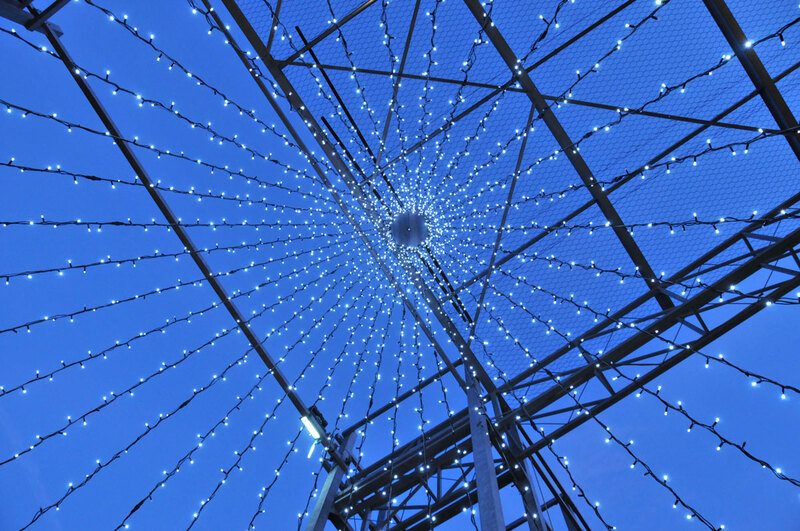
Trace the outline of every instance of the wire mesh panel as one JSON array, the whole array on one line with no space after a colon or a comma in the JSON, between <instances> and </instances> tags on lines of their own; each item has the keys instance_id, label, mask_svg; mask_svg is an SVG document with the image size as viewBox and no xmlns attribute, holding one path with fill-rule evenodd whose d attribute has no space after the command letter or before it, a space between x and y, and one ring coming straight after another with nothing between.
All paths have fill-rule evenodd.
<instances>
[{"instance_id":1,"label":"wire mesh panel","mask_svg":"<svg viewBox=\"0 0 800 531\"><path fill-rule=\"evenodd\" d=\"M479 495L487 481L500 492L502 525L510 529L676 528L678 519L717 530L730 515L751 528L760 516L707 487L749 481L772 506L775 526L798 520L796 453L774 437L774 400L744 407L737 397L726 404L740 422L728 431L712 408L718 389L767 388L783 402L800 394L787 360L720 356L709 345L765 307L798 305L800 277L797 171L798 10L786 3L706 0L494 0L194 0L155 6L115 1L39 2L0 1L0 44L9 74L0 81L2 210L0 345L4 362L0 387L2 495L0 527L57 529L118 528L292 529L374 529L485 528L491 504ZM677 437L659 440L654 418L666 414L676 431L702 432L697 445L725 454L723 465L707 465ZM685 358L728 375L711 383L684 369ZM792 307L774 321L788 338ZM738 26L749 40L738 44L725 37ZM796 424L782 420L783 438L797 437ZM649 444L643 452L627 434L639 431ZM680 480L661 470L673 460Z\"/></svg>"}]
</instances>

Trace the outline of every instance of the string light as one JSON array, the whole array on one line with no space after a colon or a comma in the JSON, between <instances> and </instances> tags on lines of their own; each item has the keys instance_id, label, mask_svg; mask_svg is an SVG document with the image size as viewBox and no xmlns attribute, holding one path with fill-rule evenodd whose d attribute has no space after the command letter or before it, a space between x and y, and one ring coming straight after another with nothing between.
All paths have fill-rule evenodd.
<instances>
[{"instance_id":1,"label":"string light","mask_svg":"<svg viewBox=\"0 0 800 531\"><path fill-rule=\"evenodd\" d=\"M213 188L180 187L158 181L152 186L164 196L188 196L213 208L246 208L242 219L205 214L180 225L207 236L230 237L224 244L198 249L203 255L230 257L227 266L214 274L216 278L252 284L243 273L252 272L259 278L253 287L231 291L230 300L248 304L247 326L258 318L268 330L263 339L281 343L278 366L291 359L294 379L286 379L293 391L299 388L313 397L310 413L320 416L291 435L272 476L261 479L258 504L247 527L254 528L258 517L267 512L267 498L285 468L300 468L299 460L289 458L298 452L304 430L316 441L324 434L310 432L318 427L339 447L333 456L343 459L349 468L343 472L345 489L356 485L366 456L378 451L382 439L391 438L390 458L381 465L390 473L387 484L380 486L390 518L395 508L395 454L410 431L399 418L403 414L414 419L420 450L412 472L421 484L430 481L436 456L428 446L427 425L437 418L449 424L456 458L451 467L461 472L456 488L466 496L463 509L477 530L472 490L479 478L461 461L469 453L456 440L451 403L461 391L447 391L445 363L435 345L421 341L420 332L430 338L441 334L436 315L424 309L412 315L426 297L414 291L416 273L424 284L440 286L447 300L458 307L446 309L471 328L470 343L483 351L481 361L492 373L492 378L509 387L511 374L498 365L498 347L477 326L496 327L500 336L522 350L531 368L537 365L533 347L512 335L495 303L478 301L474 293L454 287L488 267L487 250L495 250L482 241L487 234L527 235L530 231L554 236L622 229L631 234L642 232L670 235L695 228L722 232L745 227L784 229L799 217L795 207L764 221L756 213L708 217L697 213L677 221L662 218L621 225L599 222L548 222L545 215L499 226L492 217L507 205L492 195L510 185L509 172L504 169L508 154L539 124L539 116L529 126L499 133L499 123L512 105L507 95L519 91L515 76L475 109L462 111L482 47L490 42L482 26L470 43L455 96L445 103L436 97L438 64L443 61L438 27L448 21L440 9L445 0L435 0L423 8L420 27L431 27L424 44L414 47L416 66L424 71L412 77L424 83L416 92L398 89L407 75L396 52L395 20L389 16L390 0L382 0L377 21L390 64L389 78L395 91L384 117L376 115L385 103L382 92L374 89L368 77L376 73L360 68L356 34L338 25L342 14L327 0L329 37L348 64L342 65L348 75L336 88L316 55L326 43L298 46L297 35L267 0L262 12L285 51L293 50L299 58L313 57L313 64L285 64L311 77L303 91L315 97L313 115L325 118L324 124L344 162L375 202L377 215L361 209L350 193L339 199L341 183L329 184L326 176L307 172L306 164L325 168L320 173L338 174L325 159L303 151L300 144L231 99L154 43L153 35L91 0L83 1L155 55L155 62L182 72L191 84L223 103L232 123L234 118L269 134L272 139L300 154L299 166L283 162L259 147L262 145L245 141L238 132L225 135L212 123L177 110L185 108L123 86L108 71L104 76L80 66L73 73L78 79L93 80L114 93L135 99L138 107L156 109L186 126L205 131L219 156L227 161L230 152L269 164L266 178L261 170L245 173L177 151L142 142L138 138L111 137L107 132L0 99L12 117L33 116L43 123L55 123L70 131L76 129L155 153L156 157L198 165L213 176L217 172L229 178L215 180ZM599 364L601 369L638 386L638 377L628 376L620 370L623 365L609 364L555 326L543 303L541 307L524 305L519 289L551 298L553 303L595 321L611 322L608 344L615 329L648 334L670 350L687 349L676 337L667 338L668 330L649 333L645 321L612 318L607 312L529 282L518 269L495 267L501 273L485 283L496 299L540 324L575 350L582 362ZM594 180L604 191L638 174L643 178L662 177L682 166L702 166L727 153L731 156L749 154L751 148L769 145L763 140L795 133L759 127L749 139L725 143L710 142L688 154L658 161L636 171ZM138 340L177 329L172 326L212 313L221 303L197 305L198 308L0 388L0 397L27 391L27 388L76 367L94 367L97 360L140 344ZM103 253L99 259L84 258L66 261L66 266L21 267L4 275L7 285L13 279L59 276L81 270L84 273L148 263L154 268L173 258L176 261L189 253L186 249L121 254ZM0 228L41 234L47 226L70 236L70 228L87 229L89 233L111 230L115 235L130 234L129 229L172 229L161 220L107 219L96 213L86 219L62 215L59 220L46 212L37 218L0 221ZM150 489L141 493L117 528L123 528L199 451L236 414L246 400L255 398L265 379L276 374L255 374L255 382L221 417L216 417ZM675 98L733 61L733 54L678 82L662 83L656 95L637 108L617 108L612 120L580 131L570 148L578 152L587 139L611 132L629 116L650 112L648 109L667 98ZM560 271L577 271L620 282L644 278L638 268L629 270L585 258L579 260L565 258L571 251L533 250L517 253L513 265L531 266L533 263ZM164 421L184 409L201 393L225 378L231 368L247 363L250 349L186 397L180 405L159 415L147 428L69 489L52 504L40 508L27 528L52 509L59 509L65 499L119 459ZM289 395L284 392L267 414L261 413L233 452L235 456L220 467L221 477L200 502L188 527L193 526L248 456ZM681 291L682 297L698 289L716 291L719 306L744 301L764 304L796 304L800 301L789 295L772 299L765 290L750 291L732 285L728 291L693 275L669 282L663 273L651 280L664 290ZM552 100L552 109L578 104L571 94L585 80L599 75L605 62L642 29L658 22L660 12L671 0L661 0L645 10L646 17L626 25L626 33ZM213 344L238 328L219 328L213 337L0 463L1 467L56 436ZM143 186L139 179L64 170L60 165L22 164L13 158L0 166L35 176L108 185L113 190ZM75 317L183 288L204 286L205 279L169 281L167 286L1 329L0 333L31 331L31 326ZM187 1L194 14L201 14L208 25L208 35L223 34L225 47L232 47L255 75L285 104L287 97L267 76L262 75L260 57L240 48L207 2ZM641 384L641 392L651 395L666 411L676 412L717 437L721 447L727 445L771 471L778 478L798 486L799 482L721 433L716 424L703 421ZM549 59L550 55L528 67L528 60L559 29L562 13L574 0L559 0L549 14L539 15L540 26L521 49L526 52L516 66L531 71ZM668 476L657 474L601 420L593 416L610 441L620 447L687 511L687 518L697 519L711 529L716 528L668 484ZM430 235L419 246L401 246L391 238L388 227L398 214L422 214ZM575 197L584 184L509 197L509 208L515 211ZM557 453L544 431L529 418L526 421L542 439L531 444L545 445L564 471L574 489L606 528L612 528L571 472L567 458ZM800 394L800 390L727 361L688 348L708 365L712 359L746 376L754 385L763 384ZM350 418L355 407L365 403L364 424L357 423L355 452L344 449L341 420ZM574 403L579 414L590 413L578 390L564 386L562 374L543 366L542 374ZM305 506L297 516L300 524L308 515L333 449L327 448L319 457L320 467L308 473L314 479ZM425 389L431 354L441 375L437 377L443 412L438 417L425 404L440 397ZM60 61L64 58L13 30L0 30L24 47ZM529 165L518 172L527 176L564 155L562 148L542 157L527 157ZM420 507L427 528L438 524L430 489ZM748 41L749 50L773 38L785 45L785 34L799 18L760 39ZM508 435L493 423L483 396L479 414L486 417L494 438L508 445ZM529 389L519 387L503 393L522 405L527 403ZM472 124L457 129L454 124L483 105L483 114L475 112ZM393 387L394 400L382 408L376 401ZM258 239L238 239L240 234L263 231L269 234ZM379 420L392 426L377 435L370 427ZM367 255L354 232L376 247ZM353 488L345 517L355 518ZM351 230L353 219L375 228ZM376 269L383 267L398 279L384 279ZM251 185L264 193L235 193ZM464 351L458 361L475 371ZM315 394L307 382L323 379ZM478 313L463 303L467 299L479 306ZM330 427L316 421L336 416ZM401 408L401 397L416 399ZM355 102L353 115L343 101ZM333 205L353 207L354 215ZM513 282L514 292L497 278ZM357 124L368 124L363 136ZM494 253L510 253L501 245ZM258 256L246 264L248 252ZM750 126L727 125L753 131ZM269 296L268 304L255 296ZM485 5L492 14L494 2ZM499 469L513 464L504 460Z\"/></svg>"}]
</instances>

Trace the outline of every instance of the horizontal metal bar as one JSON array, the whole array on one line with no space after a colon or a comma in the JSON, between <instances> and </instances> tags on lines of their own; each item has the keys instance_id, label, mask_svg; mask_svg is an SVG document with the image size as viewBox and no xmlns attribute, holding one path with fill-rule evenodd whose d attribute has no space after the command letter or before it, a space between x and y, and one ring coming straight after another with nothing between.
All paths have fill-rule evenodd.
<instances>
[{"instance_id":1,"label":"horizontal metal bar","mask_svg":"<svg viewBox=\"0 0 800 531\"><path fill-rule=\"evenodd\" d=\"M280 62L284 64L294 61L328 36L335 31L339 29L345 24L378 0L367 0L342 18L336 21L319 35L310 41L301 48L292 54L285 60Z\"/></svg>"},{"instance_id":2,"label":"horizontal metal bar","mask_svg":"<svg viewBox=\"0 0 800 531\"><path fill-rule=\"evenodd\" d=\"M541 94L545 100L555 102L559 104L571 104L629 114L707 126L756 132L765 132L776 135L780 130L749 125L711 120L634 108L566 97ZM501 85L468 81L462 81L434 76L413 74L402 72L394 72L363 68L358 68L355 72L403 79L403 78L444 83L465 86L520 93L524 93L523 89L513 86L505 87ZM296 61L285 65L290 66L312 68L323 70L345 71L351 73L355 70L351 67L318 63L300 62Z\"/></svg>"},{"instance_id":3,"label":"horizontal metal bar","mask_svg":"<svg viewBox=\"0 0 800 531\"><path fill-rule=\"evenodd\" d=\"M415 394L434 382L440 379L445 375L451 373L450 369L446 367L435 374L425 379L425 381L393 399L373 412L363 419L350 426L343 430L342 434L347 434L369 423L382 414ZM463 363L463 359L459 358L452 362L454 367L458 367Z\"/></svg>"}]
</instances>

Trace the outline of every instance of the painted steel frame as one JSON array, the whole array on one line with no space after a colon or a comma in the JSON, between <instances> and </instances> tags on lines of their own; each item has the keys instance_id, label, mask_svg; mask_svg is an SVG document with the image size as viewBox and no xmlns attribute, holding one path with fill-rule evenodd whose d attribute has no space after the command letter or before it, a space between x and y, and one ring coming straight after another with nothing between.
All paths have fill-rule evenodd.
<instances>
[{"instance_id":1,"label":"painted steel frame","mask_svg":"<svg viewBox=\"0 0 800 531\"><path fill-rule=\"evenodd\" d=\"M593 196L593 200L566 218L564 223L593 204L597 204L606 217L611 222L620 241L648 284L648 292L633 306L629 305L628 309L634 308L651 299L656 299L665 315L657 322L660 330L664 330L667 323L680 324L705 333L692 344L693 348L698 348L720 335L764 307L761 303L755 303L720 326L709 331L699 314L705 311L703 301L706 297L713 299L720 291L708 290L688 301L682 300L671 293L655 275L630 234L624 229L624 225L607 196L630 179L632 174L606 191L601 190L590 171L576 151L570 149L573 144L550 110L547 101L554 101L558 103L573 103L602 108L611 108L612 106L574 100L557 101L554 97L544 97L539 93L528 74L536 65L527 69L521 69L499 30L491 21L478 0L464 0L489 37L492 43L506 62L513 75L512 80L504 86L494 88L493 92L405 152L359 182L346 178L344 180L356 197L363 196L361 186L370 182L373 177L380 175L385 179L385 170L400 158L417 149L481 105L504 90L514 90L510 83L517 81L556 138L578 173ZM361 514L364 526L373 529L383 528L383 524L388 523L385 514L391 507L381 506L380 491L390 484L394 494L397 487L402 491L412 490L409 498L425 484L428 478L420 477L413 472L417 457L417 449L425 444L426 451L446 450L432 460L433 469L440 470L442 464L462 451L473 450L472 444L476 442L474 438L469 436L469 412L462 411L457 417L458 431L453 430L452 418L449 422L452 434L446 432L447 423L442 423L424 437L413 442L356 474L342 489L336 500L336 505L339 515ZM571 377L571 381L578 385L584 385L593 379L600 379L604 381L605 388L611 392L611 397L593 401L591 411L565 424L556 435L561 436L580 424L629 394L637 386L633 384L617 391L604 379L602 371L594 367L588 366L577 371ZM769 260L780 258L800 243L800 232L796 231L787 237L775 242L757 253L753 249L753 255L750 260L724 278L722 282L734 280L740 276L746 277L769 265ZM513 459L513 464L519 464L521 459L529 458L532 462L537 452L543 448L544 437L535 442L531 439L521 424L534 416L529 403L524 407L510 411L499 408L494 426L510 426L524 435L528 442L527 448L521 449ZM756 82L757 90L725 112L711 120L703 120L671 115L652 113L655 117L699 124L700 128L659 155L649 165L661 159L709 127L726 127L745 130L753 130L751 126L721 122L722 118L751 99L757 92L763 92L762 87ZM442 523L465 508L477 493L477 487L473 490L471 485L469 492L455 500L445 498L443 502L437 498L433 508L437 524ZM325 78L329 81L323 70L338 68L331 65L321 65L314 56L314 64L293 62L302 57L302 53L295 53L281 64L280 75L284 78L284 83L279 82L283 90L292 93L294 89L282 73L282 69L288 66L302 66L319 69ZM485 271L464 285L460 286L452 293L448 293L444 300L455 296L468 285L484 277L484 291L489 276L492 271L530 246L532 242L510 255L496 262L496 251L492 253L492 259ZM617 349L603 358L604 363L619 363L628 355L635 352L647 342L640 339L636 341L626 341ZM490 493L478 497L480 505L481 498L492 498L491 503L481 504L481 512L487 511L491 514L482 523L485 529L500 528L496 522L490 523L492 517L502 513L498 498ZM399 523L391 529L414 529L431 526L426 519L428 507L420 507L421 511ZM692 349L688 348L651 370L645 377L648 381L660 374L692 353ZM580 518L582 524L589 528L573 504L559 500L561 508L565 510L565 518L570 529L577 528L576 515ZM769 297L778 297L800 283L800 273L775 288ZM501 464L495 471L500 487L520 479L511 479L510 468ZM381 464L386 463L390 458L392 463L392 469L395 475L404 467L411 473L393 482L391 477L380 479L387 468ZM302 37L306 45L302 50L313 54L312 46L323 40L325 36L331 34L335 28L329 28L325 33L309 41ZM793 149L796 140L784 125L791 122L797 129L793 118L788 122L777 121ZM492 398L500 397L508 389L487 387L488 395L483 400L484 404ZM369 511L382 511L384 521L376 526L368 519ZM742 231L734 240L749 241L747 237L754 238L757 233ZM542 398L545 403L556 401L558 392L551 391ZM440 303L431 298L423 285L421 290L428 305ZM394 76L398 80L403 77L413 77L404 73L401 66L400 73L373 73ZM697 318L704 330L690 323L688 319L693 316ZM543 367L537 367L518 377L524 379ZM437 315L441 323L453 338L452 329L443 322L441 316ZM585 31L589 31L613 15L609 14ZM378 166L384 145L382 140L379 156L373 158ZM321 135L325 138L322 128L315 131L312 127L313 136ZM729 247L732 243L728 242L715 250L721 252ZM353 505L355 492L362 501L360 505ZM363 421L346 430L350 432L369 421ZM564 353L557 353L548 357L548 361L553 361ZM502 232L502 222L494 248L497 248ZM411 396L424 386L404 394L404 398ZM239 24L243 13L232 13ZM525 521L514 521L508 528L516 527ZM223 0L229 10L233 0ZM536 242L551 231L547 231L536 237ZM388 404L378 411L385 411L394 405ZM463 434L465 438L460 444L458 434ZM470 332L470 340L474 332L474 320ZM258 48L251 35L248 35L252 44ZM614 14L627 6L630 2L618 8ZM543 507L557 505L557 503L545 503ZM555 433L547 435L547 440L552 439ZM394 98L397 91L397 81L394 86ZM413 506L407 504L404 509L413 509ZM413 28L413 22L409 30L409 39ZM642 172L646 165L632 175ZM600 331L612 322L607 321ZM375 503L368 503L370 495ZM756 225L750 230L757 230L760 225ZM419 287L419 276L414 283ZM678 300L678 307L673 303L673 299ZM567 408L563 411L570 411L576 408ZM344 22L353 18L348 15ZM562 488L560 492L568 499ZM541 406L536 412L541 411L545 406ZM749 50L750 54L754 55L755 51ZM475 312L480 311L480 303ZM766 219L760 226L767 224ZM399 512L395 509L392 516ZM269 69L275 75L274 68ZM331 89L335 91L334 87L329 83ZM788 70L781 77L789 74ZM403 58L407 50L408 40ZM797 65L789 70L797 69ZM715 253L705 257L715 256ZM526 507L531 502L526 501ZM481 449L486 450L484 444Z\"/></svg>"},{"instance_id":2,"label":"painted steel frame","mask_svg":"<svg viewBox=\"0 0 800 531\"><path fill-rule=\"evenodd\" d=\"M647 112L641 114L702 126L603 192L552 112L547 101L618 110L610 105L541 95L529 75L536 67L634 2L630 0L597 21L533 66L522 69L503 36L477 0L463 0L511 71L512 79L504 85L483 87L494 89L492 93L362 180L357 180L282 72L287 66L337 70L344 67L298 62L302 55L376 2L368 0L314 38L285 60L274 60L269 52L277 19L277 12L266 46L233 0L221 0L287 97L295 111L299 113L376 229L382 230L381 216L362 187L402 157L409 154L503 91L524 91L594 198L562 220L561 226L596 203L615 229L615 233L648 284L648 292L502 386L495 386L468 346L476 328L473 320L467 341L440 306L473 283L483 281L482 302L491 273L557 228L544 231L499 260L496 255L514 188L512 184L488 268L458 287L443 287L446 297L437 300L417 271L405 264L404 270L461 354L452 362L356 220L333 188L289 120L261 80L261 75L228 34L241 59L333 195L448 367L397 398L399 403L450 373L470 397L470 406L379 461L358 470L343 486L339 483L353 460L348 451L357 429L394 406L395 402L378 408L371 416L347 428L336 441L321 428L322 418L303 404L229 298L158 191L147 185L146 188L222 302L299 412L316 423L331 459L330 474L310 527L321 530L327 517L340 529L350 529L347 516L359 513L365 529L412 529L428 528L427 507L387 507L380 491L390 485L394 494L430 489L426 482L435 477L439 481L432 508L437 525L458 514L478 497L484 529L506 529L497 489L513 483L524 494L529 473L520 474L516 467L533 468L554 496L543 503L525 498L525 507L535 506L538 513L559 506L570 530L589 527L539 452L551 441L561 437L640 388L765 307L765 302L776 301L800 285L800 228L778 237L758 232L779 222L785 209L799 205L799 193L665 280L656 277L607 195L711 126L753 131L751 126L721 122L723 118L759 94L776 121L790 148L800 160L800 137L796 120L775 83L800 67L800 62L772 79L723 0L702 0L754 84L756 90L711 120ZM563 384L554 385L523 406L511 409L502 396L513 389L547 381L536 374L584 342L609 333L634 310L655 299L662 310L637 321L637 332L603 355L598 367L589 365L563 373ZM56 0L41 12L17 0L0 0L0 15L46 35L112 137L123 137L92 89L80 75L59 38L61 30L47 20L68 2ZM731 269L723 276L688 299L670 291L671 284L723 267L710 262L736 245L747 249L722 265ZM475 467L480 481L469 482L465 493L442 489L441 471L465 453L483 454L482 463L467 464L467 473ZM780 273L787 278L722 303L713 302L731 285L745 281L764 269ZM661 333L679 325L698 335L681 350L657 349L645 354L638 354ZM658 359L645 374L624 387L614 388L602 375L609 369L646 363ZM564 407L561 401L568 389L580 388L601 377L610 395ZM726 303L747 299L747 295L760 298L709 329L701 315L724 312ZM400 78L414 77L449 83L471 84L403 73L414 21L409 28L399 73L367 71L365 73L394 76L394 102ZM535 419L571 415L561 426L546 434L535 431L533 439L524 423L535 427ZM148 174L126 143L116 143L145 186L149 182ZM430 474L416 474L417 450L424 445L434 455ZM538 521L522 518L509 523L508 530L528 522L530 529L543 530ZM379 167L391 115L390 108L376 162ZM484 490L480 478L496 477L496 488ZM203 0L221 28L226 28L207 0ZM386 462L391 459L395 478L387 477ZM497 404L493 419L484 405L490 402ZM409 517L398 518L398 512L421 509ZM370 521L369 513L379 511L378 523ZM461 379L456 368L464 364L466 377ZM486 433L486 440L476 436L476 429ZM525 145L524 140L517 164L517 173ZM478 380L487 394L479 394ZM464 472L456 483L467 479Z\"/></svg>"}]
</instances>

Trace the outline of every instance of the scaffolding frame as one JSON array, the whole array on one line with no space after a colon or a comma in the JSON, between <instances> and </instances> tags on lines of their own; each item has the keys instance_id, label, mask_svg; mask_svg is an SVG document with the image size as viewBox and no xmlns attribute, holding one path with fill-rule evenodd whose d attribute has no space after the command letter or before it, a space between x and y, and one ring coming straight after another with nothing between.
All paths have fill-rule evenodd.
<instances>
[{"instance_id":1,"label":"scaffolding frame","mask_svg":"<svg viewBox=\"0 0 800 531\"><path fill-rule=\"evenodd\" d=\"M428 248L423 263L435 282L433 290L412 264L402 262L402 270L459 354L455 357L446 349L344 200L338 195L299 132L263 80L263 74L244 53L210 1L202 0L260 89L360 237L369 252L446 365L444 369L336 435L325 432L323 415L303 403L222 287L151 180L126 142L116 144L223 304L300 414L315 427L328 454L328 476L306 529L319 531L330 521L340 530L352 530L349 520L357 515L363 529L421 530L440 525L478 503L482 530L492 531L526 526L535 531L550 529L542 514L556 512L569 530L591 529L579 509L539 451L648 383L800 285L800 228L777 237L772 232L788 209L800 208L800 194L793 196L666 279L657 276L609 198L615 190L704 131L713 127L752 131L764 131L748 125L723 121L727 115L759 96L779 126L779 132L800 161L800 130L776 83L800 67L800 62L772 79L724 0L702 1L754 85L753 92L710 120L648 111L636 112L654 118L697 124L698 128L610 187L601 187L547 103L560 102L616 111L615 105L540 94L532 78L536 68L633 3L629 0L596 21L532 66L524 68L479 0L462 0L509 69L511 80L500 86L409 74L404 69L420 3L416 0L398 72L359 70L367 74L394 78L393 102L404 77L492 89L491 93L382 166L383 146L391 123L391 109L386 116L379 153L373 154L325 71L347 68L318 62L313 48L377 2L368 0L309 40L296 28L305 45L283 60L271 55L276 20L265 43L234 0L220 0L296 113L308 129L377 232L387 232L378 210L383 200L370 183L380 177L402 205L385 172L394 163L413 152L504 91L523 92L531 102L524 138L488 267L469 280L456 287ZM491 273L591 206L598 206L647 286L647 292L501 386L496 385L470 347ZM542 119L593 198L560 221L501 258L498 251L524 152L528 129L535 115ZM461 385L469 406L373 464L362 467L350 452L357 430L448 373ZM284 72L288 67L320 70L377 167L372 174L362 172L324 117L320 125ZM124 138L100 101L78 72L60 38L62 30L49 21L69 0L56 0L41 11L22 0L0 0L0 15L46 36L112 137ZM625 318L636 324L636 332L593 362L557 375L564 379L521 406L511 407L503 396L516 389L548 382L541 372L563 356L580 349L582 343L610 334ZM506 524L498 491L511 484L520 493L526 514ZM721 278L687 298L676 291L675 284L724 267L730 268ZM720 302L716 300L731 286L745 282L762 271L776 273L780 279ZM645 365L649 370L627 385L613 385L604 374L614 367ZM689 336L681 350L651 346L659 334L678 326ZM479 305L470 312L458 294L478 282L483 284ZM597 380L603 392L592 391L583 403L568 404L567 389L586 389ZM466 339L443 307L448 302L472 329ZM567 418L559 427L547 433L535 423L541 419ZM416 506L410 501L417 492L427 492L434 502L429 506ZM424 447L431 459L424 473L417 470L419 449ZM661 310L633 319L633 312L655 302ZM758 298L731 316L726 305ZM544 483L550 497L539 500L533 483ZM385 498L386 488L403 501L396 504ZM458 470L457 480L444 479L443 471ZM299 61L307 52L315 62ZM360 180L350 167L360 170Z\"/></svg>"}]
</instances>

